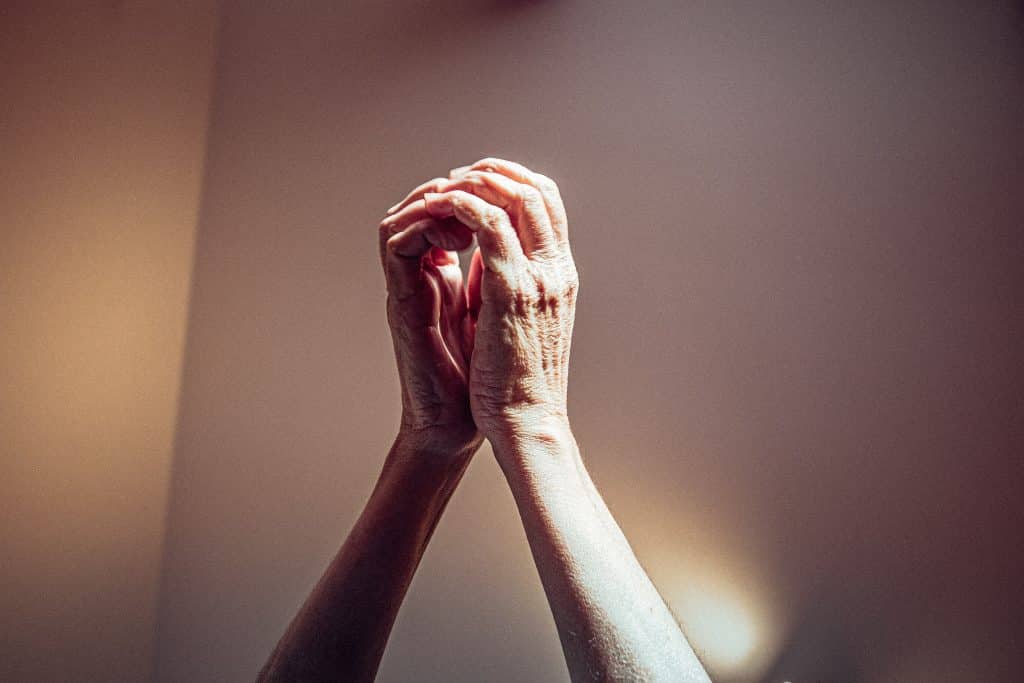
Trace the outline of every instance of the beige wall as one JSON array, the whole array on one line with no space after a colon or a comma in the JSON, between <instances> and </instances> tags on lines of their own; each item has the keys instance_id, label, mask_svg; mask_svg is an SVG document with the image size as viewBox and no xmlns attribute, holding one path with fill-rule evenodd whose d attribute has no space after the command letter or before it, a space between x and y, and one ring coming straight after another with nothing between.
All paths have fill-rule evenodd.
<instances>
[{"instance_id":1,"label":"beige wall","mask_svg":"<svg viewBox=\"0 0 1024 683\"><path fill-rule=\"evenodd\" d=\"M0 680L147 680L179 682L250 680L359 513L397 424L397 385L385 324L374 228L384 209L417 181L488 153L522 159L560 180L568 205L582 283L570 397L575 428L589 466L636 550L720 681L1017 681L1024 678L1012 639L1024 610L1024 549L1022 378L1024 223L1024 57L1020 3L1001 1L684 3L509 1L226 3L219 21L210 2L3 3L0 23ZM457 492L403 606L380 672L381 681L560 681L566 678L557 638L508 490L485 447Z\"/></svg>"},{"instance_id":2,"label":"beige wall","mask_svg":"<svg viewBox=\"0 0 1024 683\"><path fill-rule=\"evenodd\" d=\"M570 394L575 429L589 466L641 558L722 681L843 681L1022 680L1010 637L1020 625L1022 556L1021 378L1024 73L1019 2L504 2L473 0L410 2L226 3L200 230L165 565L158 671L167 682L250 679L358 515L397 425L397 387L385 323L375 230L383 210L417 182L490 153L521 159L559 179L565 191L582 282ZM564 681L556 634L509 495L490 454L483 450L453 500L404 604L381 668L381 681Z\"/></svg>"},{"instance_id":3,"label":"beige wall","mask_svg":"<svg viewBox=\"0 0 1024 683\"><path fill-rule=\"evenodd\" d=\"M161 548L185 333L189 287L213 66L214 13L211 2L4 3L0 11L0 642L0 679L7 681L143 681L151 675Z\"/></svg>"}]
</instances>

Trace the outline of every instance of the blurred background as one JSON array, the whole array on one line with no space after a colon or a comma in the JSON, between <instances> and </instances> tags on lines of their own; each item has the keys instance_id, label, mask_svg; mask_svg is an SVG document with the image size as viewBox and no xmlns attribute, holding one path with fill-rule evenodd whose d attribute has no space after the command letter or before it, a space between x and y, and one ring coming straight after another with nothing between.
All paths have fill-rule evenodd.
<instances>
[{"instance_id":1,"label":"blurred background","mask_svg":"<svg viewBox=\"0 0 1024 683\"><path fill-rule=\"evenodd\" d=\"M557 179L566 199L581 282L570 391L573 427L594 478L641 559L718 682L1017 681L1024 679L1024 353L1024 4L1005 1L724 2L438 1L271 2L128 0L90 3L4 2L0 8L0 679L7 681L250 681L356 519L396 430L399 406L375 239L382 212L419 182L490 154L518 160ZM379 673L380 681L566 681L556 632L508 488L485 446L452 500L399 615Z\"/></svg>"}]
</instances>

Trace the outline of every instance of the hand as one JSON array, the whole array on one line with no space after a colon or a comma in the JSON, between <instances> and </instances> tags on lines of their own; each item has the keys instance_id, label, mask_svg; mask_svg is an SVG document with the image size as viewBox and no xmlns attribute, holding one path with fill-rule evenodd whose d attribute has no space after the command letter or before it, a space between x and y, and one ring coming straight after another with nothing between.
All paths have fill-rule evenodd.
<instances>
[{"instance_id":1,"label":"hand","mask_svg":"<svg viewBox=\"0 0 1024 683\"><path fill-rule=\"evenodd\" d=\"M424 201L407 203L401 211L392 211L379 226L380 253L387 283L387 315L392 337L402 391L402 416L399 440L414 451L435 453L441 459L463 459L476 450L483 438L473 421L468 396L469 360L473 343L473 322L469 316L462 276L455 250L468 248L472 241L472 232L456 220L432 218L426 211ZM434 188L432 180L413 192Z\"/></svg>"},{"instance_id":2,"label":"hand","mask_svg":"<svg viewBox=\"0 0 1024 683\"><path fill-rule=\"evenodd\" d=\"M438 220L455 219L476 233L480 249L475 253L469 275L468 296L471 317L477 321L469 374L470 403L474 422L493 443L526 436L547 436L554 430L568 430L567 397L568 362L579 278L569 248L567 219L556 183L518 164L498 159L484 159L469 167L454 170L448 183L435 183L436 192L424 192L426 212Z\"/></svg>"}]
</instances>

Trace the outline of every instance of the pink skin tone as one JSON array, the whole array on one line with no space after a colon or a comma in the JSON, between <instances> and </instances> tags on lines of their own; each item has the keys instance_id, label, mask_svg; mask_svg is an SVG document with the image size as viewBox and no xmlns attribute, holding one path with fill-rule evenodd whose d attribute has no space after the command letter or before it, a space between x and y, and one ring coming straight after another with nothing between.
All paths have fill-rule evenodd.
<instances>
[{"instance_id":1,"label":"pink skin tone","mask_svg":"<svg viewBox=\"0 0 1024 683\"><path fill-rule=\"evenodd\" d=\"M401 427L370 500L348 538L289 627L261 673L260 680L372 680L399 607L424 550L450 496L483 438L488 438L513 493L560 638L572 680L708 681L705 671L602 500L586 470L570 426L566 402L568 370L578 279L570 248L566 212L555 182L516 163L489 157L422 184L389 210L379 229L381 258L388 288L387 309L402 390ZM475 234L478 245L464 286L456 252L469 247Z\"/></svg>"}]
</instances>

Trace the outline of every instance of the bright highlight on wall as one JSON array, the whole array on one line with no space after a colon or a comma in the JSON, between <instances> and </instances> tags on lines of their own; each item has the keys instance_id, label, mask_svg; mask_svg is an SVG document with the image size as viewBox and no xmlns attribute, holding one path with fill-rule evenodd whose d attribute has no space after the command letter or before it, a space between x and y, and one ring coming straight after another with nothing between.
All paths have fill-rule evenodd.
<instances>
[{"instance_id":1,"label":"bright highlight on wall","mask_svg":"<svg viewBox=\"0 0 1024 683\"><path fill-rule=\"evenodd\" d=\"M690 590L683 597L683 611L688 633L695 647L700 650L716 669L739 666L745 663L753 653L757 645L757 629L752 617L735 598L712 591Z\"/></svg>"},{"instance_id":2,"label":"bright highlight on wall","mask_svg":"<svg viewBox=\"0 0 1024 683\"><path fill-rule=\"evenodd\" d=\"M775 630L765 618L763 608L754 597L719 578L688 577L678 583L680 590L669 596L672 608L682 624L691 645L714 676L753 676L757 674L774 648Z\"/></svg>"}]
</instances>

